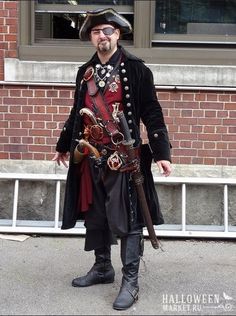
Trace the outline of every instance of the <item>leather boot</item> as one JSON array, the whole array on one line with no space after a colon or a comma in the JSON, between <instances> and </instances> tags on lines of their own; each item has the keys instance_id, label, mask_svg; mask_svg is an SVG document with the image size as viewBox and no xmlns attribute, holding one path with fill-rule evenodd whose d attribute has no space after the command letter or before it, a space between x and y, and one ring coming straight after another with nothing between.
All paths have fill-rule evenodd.
<instances>
[{"instance_id":1,"label":"leather boot","mask_svg":"<svg viewBox=\"0 0 236 316\"><path fill-rule=\"evenodd\" d=\"M106 246L106 247L98 249L95 250L95 262L93 266L88 273L84 276L76 278L72 281L72 286L77 287L85 287L97 284L104 283L102 284L112 283L114 282L114 278L115 274L114 269L111 263L111 261L110 254L111 250L110 246Z\"/></svg>"},{"instance_id":2,"label":"leather boot","mask_svg":"<svg viewBox=\"0 0 236 316\"><path fill-rule=\"evenodd\" d=\"M142 240L142 232L134 232L136 233L130 234L126 237L121 238L121 258L123 266L122 271L123 276L121 285L119 293L116 299L113 304L113 308L117 310L125 310L132 306L134 302L138 299L139 286L138 285L138 273L140 261L140 257L142 254L142 248L141 244Z\"/></svg>"}]
</instances>

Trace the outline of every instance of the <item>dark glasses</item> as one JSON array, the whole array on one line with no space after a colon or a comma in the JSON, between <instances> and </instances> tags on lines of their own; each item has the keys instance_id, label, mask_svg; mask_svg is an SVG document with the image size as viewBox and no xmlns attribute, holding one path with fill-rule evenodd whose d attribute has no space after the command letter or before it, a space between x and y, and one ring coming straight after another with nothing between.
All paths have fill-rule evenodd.
<instances>
[{"instance_id":1,"label":"dark glasses","mask_svg":"<svg viewBox=\"0 0 236 316\"><path fill-rule=\"evenodd\" d=\"M95 29L91 30L91 33L94 35L99 35L100 33L100 31L102 31L104 35L109 36L110 36L115 32L115 28L111 27L106 27L102 29Z\"/></svg>"}]
</instances>

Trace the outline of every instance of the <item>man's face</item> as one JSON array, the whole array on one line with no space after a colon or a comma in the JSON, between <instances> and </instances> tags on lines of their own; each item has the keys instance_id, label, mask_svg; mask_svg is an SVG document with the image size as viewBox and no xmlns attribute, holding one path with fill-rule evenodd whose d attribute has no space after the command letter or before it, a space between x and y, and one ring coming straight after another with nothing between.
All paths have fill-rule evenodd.
<instances>
[{"instance_id":1,"label":"man's face","mask_svg":"<svg viewBox=\"0 0 236 316\"><path fill-rule=\"evenodd\" d=\"M97 51L101 52L101 53L114 51L113 50L117 45L118 40L120 36L120 30L109 24L102 24L94 27L91 30L90 36L92 44L96 47Z\"/></svg>"}]
</instances>

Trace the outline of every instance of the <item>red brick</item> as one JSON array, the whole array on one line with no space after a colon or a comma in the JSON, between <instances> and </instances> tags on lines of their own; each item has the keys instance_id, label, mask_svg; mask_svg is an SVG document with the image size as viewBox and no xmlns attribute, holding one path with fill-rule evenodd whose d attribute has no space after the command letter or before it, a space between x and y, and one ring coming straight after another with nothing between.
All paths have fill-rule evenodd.
<instances>
[{"instance_id":1,"label":"red brick","mask_svg":"<svg viewBox=\"0 0 236 316\"><path fill-rule=\"evenodd\" d=\"M28 118L28 114L5 114L5 119L7 120L11 120L20 121L18 120L22 121L26 121Z\"/></svg>"},{"instance_id":2,"label":"red brick","mask_svg":"<svg viewBox=\"0 0 236 316\"><path fill-rule=\"evenodd\" d=\"M227 149L228 147L228 143L224 142L217 142L216 144L216 148L221 150L222 149Z\"/></svg>"},{"instance_id":3,"label":"red brick","mask_svg":"<svg viewBox=\"0 0 236 316\"><path fill-rule=\"evenodd\" d=\"M193 111L191 110L182 110L181 112L181 116L184 117L192 117L193 115Z\"/></svg>"},{"instance_id":4,"label":"red brick","mask_svg":"<svg viewBox=\"0 0 236 316\"><path fill-rule=\"evenodd\" d=\"M229 103L225 103L225 109L228 110L236 110L236 102L233 102Z\"/></svg>"},{"instance_id":5,"label":"red brick","mask_svg":"<svg viewBox=\"0 0 236 316\"><path fill-rule=\"evenodd\" d=\"M200 102L200 108L203 109L209 109L222 110L223 108L223 104L224 106L223 102Z\"/></svg>"},{"instance_id":6,"label":"red brick","mask_svg":"<svg viewBox=\"0 0 236 316\"><path fill-rule=\"evenodd\" d=\"M216 147L216 143L214 142L205 142L203 143L204 145L204 149L215 149Z\"/></svg>"},{"instance_id":7,"label":"red brick","mask_svg":"<svg viewBox=\"0 0 236 316\"><path fill-rule=\"evenodd\" d=\"M230 95L224 94L220 95L219 96L219 101L229 102L230 100Z\"/></svg>"},{"instance_id":8,"label":"red brick","mask_svg":"<svg viewBox=\"0 0 236 316\"><path fill-rule=\"evenodd\" d=\"M206 97L207 101L217 101L218 97L217 94L213 93L215 94L211 93L213 94L208 94L206 95L207 99Z\"/></svg>"},{"instance_id":9,"label":"red brick","mask_svg":"<svg viewBox=\"0 0 236 316\"><path fill-rule=\"evenodd\" d=\"M52 121L52 115L48 114L29 114L29 120L36 121Z\"/></svg>"},{"instance_id":10,"label":"red brick","mask_svg":"<svg viewBox=\"0 0 236 316\"><path fill-rule=\"evenodd\" d=\"M17 121L11 121L9 122L10 124L10 128L20 128L21 126L21 122Z\"/></svg>"},{"instance_id":11,"label":"red brick","mask_svg":"<svg viewBox=\"0 0 236 316\"><path fill-rule=\"evenodd\" d=\"M179 128L179 132L190 132L191 127L188 125L180 125Z\"/></svg>"},{"instance_id":12,"label":"red brick","mask_svg":"<svg viewBox=\"0 0 236 316\"><path fill-rule=\"evenodd\" d=\"M223 158L216 158L215 161L216 165L227 165L227 159Z\"/></svg>"},{"instance_id":13,"label":"red brick","mask_svg":"<svg viewBox=\"0 0 236 316\"><path fill-rule=\"evenodd\" d=\"M12 129L6 129L5 131L5 135L8 136L26 136L28 135L28 131L24 129L16 129L10 128Z\"/></svg>"},{"instance_id":14,"label":"red brick","mask_svg":"<svg viewBox=\"0 0 236 316\"><path fill-rule=\"evenodd\" d=\"M198 135L198 139L204 141L221 141L222 135L217 134L213 133L211 134L200 134Z\"/></svg>"},{"instance_id":15,"label":"red brick","mask_svg":"<svg viewBox=\"0 0 236 316\"><path fill-rule=\"evenodd\" d=\"M33 152L37 153L36 152L38 153L51 152L51 146L43 145L29 145L29 152Z\"/></svg>"},{"instance_id":16,"label":"red brick","mask_svg":"<svg viewBox=\"0 0 236 316\"><path fill-rule=\"evenodd\" d=\"M195 101L205 101L206 99L206 94L204 93L196 93L195 96Z\"/></svg>"},{"instance_id":17,"label":"red brick","mask_svg":"<svg viewBox=\"0 0 236 316\"><path fill-rule=\"evenodd\" d=\"M58 98L58 91L53 90L50 90L46 91L47 98L48 97L53 97Z\"/></svg>"},{"instance_id":18,"label":"red brick","mask_svg":"<svg viewBox=\"0 0 236 316\"><path fill-rule=\"evenodd\" d=\"M203 161L204 164L209 165L214 165L216 160L215 158L204 158Z\"/></svg>"},{"instance_id":19,"label":"red brick","mask_svg":"<svg viewBox=\"0 0 236 316\"><path fill-rule=\"evenodd\" d=\"M21 137L10 137L10 141L11 145L13 143L19 143L17 144L21 143Z\"/></svg>"},{"instance_id":20,"label":"red brick","mask_svg":"<svg viewBox=\"0 0 236 316\"><path fill-rule=\"evenodd\" d=\"M183 93L182 98L183 101L188 101L186 100L190 101L194 101L194 95L191 93Z\"/></svg>"},{"instance_id":21,"label":"red brick","mask_svg":"<svg viewBox=\"0 0 236 316\"><path fill-rule=\"evenodd\" d=\"M236 150L225 150L222 152L222 156L225 157L236 158Z\"/></svg>"},{"instance_id":22,"label":"red brick","mask_svg":"<svg viewBox=\"0 0 236 316\"><path fill-rule=\"evenodd\" d=\"M50 130L34 129L35 130L30 130L29 132L29 136L42 136L49 137L51 136L51 132Z\"/></svg>"},{"instance_id":23,"label":"red brick","mask_svg":"<svg viewBox=\"0 0 236 316\"><path fill-rule=\"evenodd\" d=\"M200 141L193 141L192 144L192 148L197 148L195 149L199 148L203 148L203 146L204 142Z\"/></svg>"},{"instance_id":24,"label":"red brick","mask_svg":"<svg viewBox=\"0 0 236 316\"><path fill-rule=\"evenodd\" d=\"M182 164L191 164L191 157L180 157L179 159L179 163Z\"/></svg>"},{"instance_id":25,"label":"red brick","mask_svg":"<svg viewBox=\"0 0 236 316\"><path fill-rule=\"evenodd\" d=\"M31 153L22 153L21 155L21 159L24 160L33 160L33 154Z\"/></svg>"},{"instance_id":26,"label":"red brick","mask_svg":"<svg viewBox=\"0 0 236 316\"><path fill-rule=\"evenodd\" d=\"M0 159L9 159L9 153L7 152L3 152L1 153L0 151Z\"/></svg>"},{"instance_id":27,"label":"red brick","mask_svg":"<svg viewBox=\"0 0 236 316\"><path fill-rule=\"evenodd\" d=\"M34 153L33 156L33 160L45 160L45 154L43 153Z\"/></svg>"},{"instance_id":28,"label":"red brick","mask_svg":"<svg viewBox=\"0 0 236 316\"><path fill-rule=\"evenodd\" d=\"M203 164L203 158L195 157L193 157L192 160L192 164Z\"/></svg>"},{"instance_id":29,"label":"red brick","mask_svg":"<svg viewBox=\"0 0 236 316\"><path fill-rule=\"evenodd\" d=\"M170 100L170 93L166 92L159 92L158 91L157 96L160 102L161 101L166 100Z\"/></svg>"},{"instance_id":30,"label":"red brick","mask_svg":"<svg viewBox=\"0 0 236 316\"><path fill-rule=\"evenodd\" d=\"M28 146L27 145L13 144L14 145L10 144L6 144L8 145L4 145L4 150L9 152L13 152L17 153L22 152L27 152L28 148Z\"/></svg>"},{"instance_id":31,"label":"red brick","mask_svg":"<svg viewBox=\"0 0 236 316\"><path fill-rule=\"evenodd\" d=\"M236 126L236 118L234 119L223 119L223 125L230 126Z\"/></svg>"},{"instance_id":32,"label":"red brick","mask_svg":"<svg viewBox=\"0 0 236 316\"><path fill-rule=\"evenodd\" d=\"M5 9L17 9L17 2L19 1L5 1L4 5L5 3Z\"/></svg>"},{"instance_id":33,"label":"red brick","mask_svg":"<svg viewBox=\"0 0 236 316\"><path fill-rule=\"evenodd\" d=\"M45 138L43 137L35 137L34 142L36 144L40 144L44 145L46 142L45 143Z\"/></svg>"},{"instance_id":34,"label":"red brick","mask_svg":"<svg viewBox=\"0 0 236 316\"><path fill-rule=\"evenodd\" d=\"M33 139L34 141L33 137L22 137L22 143L25 144L33 144Z\"/></svg>"},{"instance_id":35,"label":"red brick","mask_svg":"<svg viewBox=\"0 0 236 316\"><path fill-rule=\"evenodd\" d=\"M236 166L236 158L229 158L228 161L228 165L232 166Z\"/></svg>"},{"instance_id":36,"label":"red brick","mask_svg":"<svg viewBox=\"0 0 236 316\"><path fill-rule=\"evenodd\" d=\"M47 98L28 98L28 105L51 105L51 100Z\"/></svg>"},{"instance_id":37,"label":"red brick","mask_svg":"<svg viewBox=\"0 0 236 316\"><path fill-rule=\"evenodd\" d=\"M17 159L22 159L22 153L17 153L15 152L11 153L10 151L9 155L10 159L14 159L12 160Z\"/></svg>"},{"instance_id":38,"label":"red brick","mask_svg":"<svg viewBox=\"0 0 236 316\"><path fill-rule=\"evenodd\" d=\"M17 23L17 19L13 18L5 18L6 24L7 25L16 25Z\"/></svg>"},{"instance_id":39,"label":"red brick","mask_svg":"<svg viewBox=\"0 0 236 316\"><path fill-rule=\"evenodd\" d=\"M21 127L24 128L26 128L31 129L32 127L32 122L28 121L22 121L21 123Z\"/></svg>"},{"instance_id":40,"label":"red brick","mask_svg":"<svg viewBox=\"0 0 236 316\"><path fill-rule=\"evenodd\" d=\"M210 112L210 110L206 110L205 113L205 117L216 117L216 111L211 110Z\"/></svg>"},{"instance_id":41,"label":"red brick","mask_svg":"<svg viewBox=\"0 0 236 316\"><path fill-rule=\"evenodd\" d=\"M197 126L192 125L194 126L191 126L191 132L196 133L201 133L203 130L203 126L195 125Z\"/></svg>"},{"instance_id":42,"label":"red brick","mask_svg":"<svg viewBox=\"0 0 236 316\"><path fill-rule=\"evenodd\" d=\"M33 122L33 129L45 129L45 122L39 121L41 122L35 121L37 122Z\"/></svg>"}]
</instances>

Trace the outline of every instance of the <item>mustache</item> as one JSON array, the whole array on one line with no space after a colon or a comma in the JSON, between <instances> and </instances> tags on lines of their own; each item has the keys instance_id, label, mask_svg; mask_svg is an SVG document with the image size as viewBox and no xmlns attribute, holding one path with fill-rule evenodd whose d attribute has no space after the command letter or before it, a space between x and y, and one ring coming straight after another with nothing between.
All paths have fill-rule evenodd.
<instances>
[{"instance_id":1,"label":"mustache","mask_svg":"<svg viewBox=\"0 0 236 316\"><path fill-rule=\"evenodd\" d=\"M100 39L98 43L100 43L98 44L105 42L110 42L110 40L108 39L102 39L101 40Z\"/></svg>"}]
</instances>

